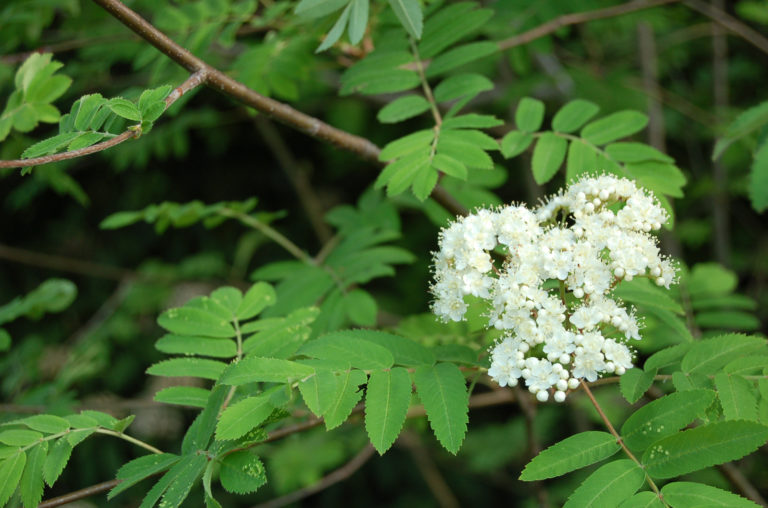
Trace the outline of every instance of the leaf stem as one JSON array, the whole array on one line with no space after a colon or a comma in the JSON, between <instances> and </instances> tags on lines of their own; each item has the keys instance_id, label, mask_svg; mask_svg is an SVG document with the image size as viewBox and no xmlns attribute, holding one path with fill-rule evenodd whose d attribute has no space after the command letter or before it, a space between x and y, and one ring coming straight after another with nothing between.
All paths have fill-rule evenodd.
<instances>
[{"instance_id":1,"label":"leaf stem","mask_svg":"<svg viewBox=\"0 0 768 508\"><path fill-rule=\"evenodd\" d=\"M442 118L436 103L433 93L424 73L424 69L417 47L413 38L409 38L409 40L416 64L416 69L420 78L421 84L426 98L429 103L432 114L438 131L442 123Z\"/></svg>"},{"instance_id":2,"label":"leaf stem","mask_svg":"<svg viewBox=\"0 0 768 508\"><path fill-rule=\"evenodd\" d=\"M647 483L658 497L661 502L667 507L669 506L664 500L662 495L659 489L645 470L644 466L628 448L624 443L622 438L613 426L592 393L587 383L582 378L581 383L583 389L587 395L611 434L615 437L617 442L625 452L625 454L643 470Z\"/></svg>"},{"instance_id":3,"label":"leaf stem","mask_svg":"<svg viewBox=\"0 0 768 508\"><path fill-rule=\"evenodd\" d=\"M129 442L145 449L153 453L157 454L161 454L165 452L163 452L157 448L151 445L133 437L126 434L108 429L100 428L96 428L95 433L110 435Z\"/></svg>"}]
</instances>

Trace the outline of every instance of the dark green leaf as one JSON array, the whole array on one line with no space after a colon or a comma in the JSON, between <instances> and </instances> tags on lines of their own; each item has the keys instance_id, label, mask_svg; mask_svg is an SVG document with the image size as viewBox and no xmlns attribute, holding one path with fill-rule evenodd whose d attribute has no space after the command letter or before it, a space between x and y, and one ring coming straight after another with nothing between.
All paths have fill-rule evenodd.
<instances>
[{"instance_id":1,"label":"dark green leaf","mask_svg":"<svg viewBox=\"0 0 768 508\"><path fill-rule=\"evenodd\" d=\"M371 374L366 392L365 427L372 444L381 455L389 449L400 432L405 421L406 415L411 398L412 389L410 376L407 370L401 367L396 367L387 371L375 371Z\"/></svg>"},{"instance_id":2,"label":"dark green leaf","mask_svg":"<svg viewBox=\"0 0 768 508\"><path fill-rule=\"evenodd\" d=\"M524 97L519 101L515 114L515 123L518 129L523 132L532 133L538 131L542 125L545 111L544 103L539 100L528 97Z\"/></svg>"},{"instance_id":3,"label":"dark green leaf","mask_svg":"<svg viewBox=\"0 0 768 508\"><path fill-rule=\"evenodd\" d=\"M163 389L157 392L154 397L154 401L170 404L181 405L201 408L205 407L210 393L209 390L197 387L179 386L174 386Z\"/></svg>"},{"instance_id":4,"label":"dark green leaf","mask_svg":"<svg viewBox=\"0 0 768 508\"><path fill-rule=\"evenodd\" d=\"M648 371L636 368L629 370L620 377L620 389L623 396L628 402L633 403L640 399L646 391L650 388L653 383L656 373L655 369Z\"/></svg>"},{"instance_id":5,"label":"dark green leaf","mask_svg":"<svg viewBox=\"0 0 768 508\"><path fill-rule=\"evenodd\" d=\"M244 435L267 419L275 407L270 403L271 391L257 396L249 397L238 402L226 408L222 413L216 427L216 440L228 440L237 439Z\"/></svg>"},{"instance_id":6,"label":"dark green leaf","mask_svg":"<svg viewBox=\"0 0 768 508\"><path fill-rule=\"evenodd\" d=\"M740 496L730 492L708 485L690 482L674 482L666 484L661 490L661 493L664 497L665 501L675 508L725 507L730 508L757 508L759 505Z\"/></svg>"},{"instance_id":7,"label":"dark green leaf","mask_svg":"<svg viewBox=\"0 0 768 508\"><path fill-rule=\"evenodd\" d=\"M36 445L28 452L27 463L21 478L20 489L22 502L25 508L36 508L41 501L44 487L43 471L48 449L48 441L43 441Z\"/></svg>"},{"instance_id":8,"label":"dark green leaf","mask_svg":"<svg viewBox=\"0 0 768 508\"><path fill-rule=\"evenodd\" d=\"M341 331L330 333L305 344L297 353L310 357L347 363L356 368L367 370L388 369L394 364L394 359L391 353L383 347L360 337L355 331Z\"/></svg>"},{"instance_id":9,"label":"dark green leaf","mask_svg":"<svg viewBox=\"0 0 768 508\"><path fill-rule=\"evenodd\" d=\"M60 476L69 460L73 447L67 439L58 439L53 445L45 461L43 469L43 477L47 485L52 486Z\"/></svg>"},{"instance_id":10,"label":"dark green leaf","mask_svg":"<svg viewBox=\"0 0 768 508\"><path fill-rule=\"evenodd\" d=\"M414 373L414 381L420 398L425 408L431 426L437 439L450 453L457 454L466 433L466 426L468 419L468 399L464 376L456 365L447 363L440 363L434 366L419 366Z\"/></svg>"},{"instance_id":11,"label":"dark green leaf","mask_svg":"<svg viewBox=\"0 0 768 508\"><path fill-rule=\"evenodd\" d=\"M749 381L738 375L730 375L724 372L716 374L714 380L720 402L723 410L723 414L726 420L758 420L757 403L757 391L753 382Z\"/></svg>"},{"instance_id":12,"label":"dark green leaf","mask_svg":"<svg viewBox=\"0 0 768 508\"><path fill-rule=\"evenodd\" d=\"M681 365L683 371L689 373L714 374L731 361L739 357L757 354L766 354L768 350L765 339L737 334L728 334L694 343L683 359Z\"/></svg>"},{"instance_id":13,"label":"dark green leaf","mask_svg":"<svg viewBox=\"0 0 768 508\"><path fill-rule=\"evenodd\" d=\"M248 357L230 366L222 374L220 382L227 385L240 385L253 382L270 382L285 383L297 380L314 374L315 370L311 367L287 360L255 357Z\"/></svg>"},{"instance_id":14,"label":"dark green leaf","mask_svg":"<svg viewBox=\"0 0 768 508\"><path fill-rule=\"evenodd\" d=\"M202 309L192 307L170 308L164 312L159 316L157 321L159 325L174 334L190 336L202 336L224 338L235 337L235 331L231 324L225 319L217 315Z\"/></svg>"},{"instance_id":15,"label":"dark green leaf","mask_svg":"<svg viewBox=\"0 0 768 508\"><path fill-rule=\"evenodd\" d=\"M349 18L352 3L350 2L344 10L325 38L318 48L316 49L316 53L321 52L331 47L334 43L338 41L345 29Z\"/></svg>"},{"instance_id":16,"label":"dark green leaf","mask_svg":"<svg viewBox=\"0 0 768 508\"><path fill-rule=\"evenodd\" d=\"M367 379L365 373L359 370L344 371L336 377L337 383L336 391L334 393L334 400L326 410L324 416L325 425L328 431L342 424L347 418L361 397L363 392L360 386L364 384Z\"/></svg>"},{"instance_id":17,"label":"dark green leaf","mask_svg":"<svg viewBox=\"0 0 768 508\"><path fill-rule=\"evenodd\" d=\"M611 462L601 467L589 476L570 496L563 508L617 508L621 502L629 498L642 486L645 476L643 470L634 462L628 458Z\"/></svg>"},{"instance_id":18,"label":"dark green leaf","mask_svg":"<svg viewBox=\"0 0 768 508\"><path fill-rule=\"evenodd\" d=\"M474 9L476 4L469 2L461 2L439 10L426 21L424 29L424 35L419 47L419 53L422 59L427 59L435 57L452 44L478 31L493 16L494 11L490 9Z\"/></svg>"},{"instance_id":19,"label":"dark green leaf","mask_svg":"<svg viewBox=\"0 0 768 508\"><path fill-rule=\"evenodd\" d=\"M354 324L362 326L375 326L376 322L378 309L375 299L366 291L360 289L356 289L351 291L344 296L344 304L348 317Z\"/></svg>"},{"instance_id":20,"label":"dark green leaf","mask_svg":"<svg viewBox=\"0 0 768 508\"><path fill-rule=\"evenodd\" d=\"M230 340L217 339L202 337L182 336L170 334L166 334L158 340L155 344L156 349L163 352L173 354L192 354L202 356L208 356L220 358L232 358L237 354L235 343Z\"/></svg>"},{"instance_id":21,"label":"dark green leaf","mask_svg":"<svg viewBox=\"0 0 768 508\"><path fill-rule=\"evenodd\" d=\"M527 481L533 481L556 477L587 466L610 457L620 449L615 437L606 432L586 431L569 437L557 443L542 451L528 463L520 475L520 480Z\"/></svg>"},{"instance_id":22,"label":"dark green leaf","mask_svg":"<svg viewBox=\"0 0 768 508\"><path fill-rule=\"evenodd\" d=\"M196 358L176 358L168 360L162 361L155 364L148 368L146 372L151 375L170 377L197 377L206 379L217 380L226 367L225 363L219 361Z\"/></svg>"},{"instance_id":23,"label":"dark green leaf","mask_svg":"<svg viewBox=\"0 0 768 508\"><path fill-rule=\"evenodd\" d=\"M341 8L347 4L349 0L301 0L296 7L295 12L299 16L311 19L325 16Z\"/></svg>"},{"instance_id":24,"label":"dark green leaf","mask_svg":"<svg viewBox=\"0 0 768 508\"><path fill-rule=\"evenodd\" d=\"M454 48L444 53L437 55L429 64L426 69L425 73L428 78L435 77L461 66L492 54L497 53L499 49L496 43L489 41L479 41L462 45Z\"/></svg>"},{"instance_id":25,"label":"dark green leaf","mask_svg":"<svg viewBox=\"0 0 768 508\"><path fill-rule=\"evenodd\" d=\"M752 206L757 212L761 213L768 209L768 142L764 142L755 153L749 176L748 193Z\"/></svg>"},{"instance_id":26,"label":"dark green leaf","mask_svg":"<svg viewBox=\"0 0 768 508\"><path fill-rule=\"evenodd\" d=\"M26 463L27 457L25 452L19 450L19 452L0 462L0 506L4 506L16 489L18 485Z\"/></svg>"},{"instance_id":27,"label":"dark green leaf","mask_svg":"<svg viewBox=\"0 0 768 508\"><path fill-rule=\"evenodd\" d=\"M243 450L226 455L221 462L220 475L220 480L223 487L229 492L240 494L246 494L255 491L267 482L265 469L258 456L249 450Z\"/></svg>"}]
</instances>

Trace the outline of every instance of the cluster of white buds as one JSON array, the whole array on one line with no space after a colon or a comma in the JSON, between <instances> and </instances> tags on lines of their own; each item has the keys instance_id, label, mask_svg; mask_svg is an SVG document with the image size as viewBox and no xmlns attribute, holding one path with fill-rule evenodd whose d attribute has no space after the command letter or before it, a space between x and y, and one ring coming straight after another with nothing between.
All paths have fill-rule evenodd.
<instances>
[{"instance_id":1,"label":"cluster of white buds","mask_svg":"<svg viewBox=\"0 0 768 508\"><path fill-rule=\"evenodd\" d=\"M568 389L575 389L583 378L593 382L603 373L622 374L634 365L627 341L641 339L633 308L629 310L612 295L612 289L622 280L645 276L667 289L675 280L677 271L669 259L661 256L651 231L658 230L668 217L653 195L626 179L605 175L580 179L532 211L522 206L511 205L492 210L482 209L449 225L440 232L439 251L434 254L435 282L431 289L435 297L433 312L443 320L461 321L467 309L466 296L471 295L490 301L489 326L506 332L493 348L488 374L502 386L515 386L522 377L527 388L541 401L546 401L553 390L555 401L562 402Z\"/></svg>"}]
</instances>

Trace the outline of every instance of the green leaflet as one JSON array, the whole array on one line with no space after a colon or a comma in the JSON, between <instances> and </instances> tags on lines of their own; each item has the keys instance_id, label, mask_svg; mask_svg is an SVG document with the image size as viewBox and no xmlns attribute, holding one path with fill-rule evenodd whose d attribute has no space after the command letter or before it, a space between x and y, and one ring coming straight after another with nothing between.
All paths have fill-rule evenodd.
<instances>
[{"instance_id":1,"label":"green leaflet","mask_svg":"<svg viewBox=\"0 0 768 508\"><path fill-rule=\"evenodd\" d=\"M202 388L182 386L175 386L163 389L157 392L154 397L154 401L170 404L198 407L202 408L206 406L210 391Z\"/></svg>"},{"instance_id":2,"label":"green leaflet","mask_svg":"<svg viewBox=\"0 0 768 508\"><path fill-rule=\"evenodd\" d=\"M139 482L145 478L169 468L181 458L173 454L165 453L148 455L132 460L123 465L118 471L116 476L121 482L112 489L110 491L107 496L108 500L125 490Z\"/></svg>"},{"instance_id":3,"label":"green leaflet","mask_svg":"<svg viewBox=\"0 0 768 508\"><path fill-rule=\"evenodd\" d=\"M70 423L63 418L57 416L41 414L28 417L22 419L17 422L23 424L34 430L49 434L53 434L63 432L70 428Z\"/></svg>"},{"instance_id":4,"label":"green leaflet","mask_svg":"<svg viewBox=\"0 0 768 508\"><path fill-rule=\"evenodd\" d=\"M646 448L658 440L673 434L690 423L696 418L702 415L714 400L715 396L713 390L701 389L695 389L684 392L678 392L666 395L638 409L626 420L621 429L621 434L625 443L629 448L641 450Z\"/></svg>"},{"instance_id":5,"label":"green leaflet","mask_svg":"<svg viewBox=\"0 0 768 508\"><path fill-rule=\"evenodd\" d=\"M195 419L188 429L183 439L181 449L183 454L193 453L199 450L204 450L208 449L222 406L231 388L224 385L215 385L211 391L204 409Z\"/></svg>"},{"instance_id":6,"label":"green leaflet","mask_svg":"<svg viewBox=\"0 0 768 508\"><path fill-rule=\"evenodd\" d=\"M724 372L716 374L714 380L718 395L723 411L726 420L747 420L758 421L757 403L758 397L756 388L753 382L749 381L738 375L731 375Z\"/></svg>"},{"instance_id":7,"label":"green leaflet","mask_svg":"<svg viewBox=\"0 0 768 508\"><path fill-rule=\"evenodd\" d=\"M35 508L41 502L44 486L43 469L47 454L48 448L48 442L44 441L33 447L28 453L26 466L20 482L20 489L22 502L25 508Z\"/></svg>"},{"instance_id":8,"label":"green leaflet","mask_svg":"<svg viewBox=\"0 0 768 508\"><path fill-rule=\"evenodd\" d=\"M259 314L263 309L274 304L276 299L275 289L270 285L263 282L258 282L252 286L245 294L242 300L237 307L235 311L235 316L240 320L247 320L252 318Z\"/></svg>"},{"instance_id":9,"label":"green leaflet","mask_svg":"<svg viewBox=\"0 0 768 508\"><path fill-rule=\"evenodd\" d=\"M0 442L10 446L27 446L32 444L42 438L42 434L34 431L21 429L12 429L0 432Z\"/></svg>"},{"instance_id":10,"label":"green leaflet","mask_svg":"<svg viewBox=\"0 0 768 508\"><path fill-rule=\"evenodd\" d=\"M493 9L473 9L478 5L473 2L463 2L448 6L429 17L424 25L424 33L418 49L422 59L429 59L437 56L446 48L478 31L493 15Z\"/></svg>"},{"instance_id":11,"label":"green leaflet","mask_svg":"<svg viewBox=\"0 0 768 508\"><path fill-rule=\"evenodd\" d=\"M434 137L434 132L428 129L418 131L393 141L384 146L379 155L379 160L385 162L400 158L404 156L412 153L420 149L429 147Z\"/></svg>"},{"instance_id":12,"label":"green leaflet","mask_svg":"<svg viewBox=\"0 0 768 508\"><path fill-rule=\"evenodd\" d=\"M108 103L108 106L114 113L123 118L133 121L139 122L143 119L141 113L138 107L130 101L120 97L111 99ZM76 118L75 125L78 130L83 130L82 127L78 127L78 122Z\"/></svg>"},{"instance_id":13,"label":"green leaflet","mask_svg":"<svg viewBox=\"0 0 768 508\"><path fill-rule=\"evenodd\" d=\"M565 104L554 116L552 122L552 127L554 131L565 133L570 133L578 129L593 117L601 109L597 105L589 101L581 99L576 99Z\"/></svg>"},{"instance_id":14,"label":"green leaflet","mask_svg":"<svg viewBox=\"0 0 768 508\"><path fill-rule=\"evenodd\" d=\"M634 142L617 142L609 144L605 148L605 152L611 157L620 162L629 163L635 163L649 161L657 161L671 164L674 163L674 159L653 147L642 143Z\"/></svg>"},{"instance_id":15,"label":"green leaflet","mask_svg":"<svg viewBox=\"0 0 768 508\"><path fill-rule=\"evenodd\" d=\"M401 367L396 367L387 371L375 371L371 373L366 392L365 427L371 442L378 452L382 454L389 449L400 432L404 423L411 398L412 389L410 376L407 370Z\"/></svg>"},{"instance_id":16,"label":"green leaflet","mask_svg":"<svg viewBox=\"0 0 768 508\"><path fill-rule=\"evenodd\" d=\"M153 487L142 501L140 508L153 508L160 500L160 506L180 506L192 487L204 470L208 461L204 454L183 455Z\"/></svg>"},{"instance_id":17,"label":"green leaflet","mask_svg":"<svg viewBox=\"0 0 768 508\"><path fill-rule=\"evenodd\" d=\"M349 39L352 44L357 44L362 40L367 26L369 13L369 0L352 0L351 5L351 13L349 23Z\"/></svg>"},{"instance_id":18,"label":"green leaflet","mask_svg":"<svg viewBox=\"0 0 768 508\"><path fill-rule=\"evenodd\" d=\"M77 295L77 288L74 283L65 279L51 278L40 284L37 288L23 296L16 297L10 302L0 307L0 324L12 321L22 316L33 319L38 319L46 313L60 312L67 308L73 302Z\"/></svg>"},{"instance_id":19,"label":"green leaflet","mask_svg":"<svg viewBox=\"0 0 768 508\"><path fill-rule=\"evenodd\" d=\"M744 356L766 353L766 341L762 338L736 334L727 334L694 343L683 358L681 365L683 371L689 373L714 374L732 360Z\"/></svg>"},{"instance_id":20,"label":"green leaflet","mask_svg":"<svg viewBox=\"0 0 768 508\"><path fill-rule=\"evenodd\" d=\"M363 390L359 387L367 382L367 378L364 372L359 370L350 370L341 373L336 378L336 389L334 393L334 399L326 410L324 416L325 425L328 431L342 424L347 418L363 394Z\"/></svg>"},{"instance_id":21,"label":"green leaflet","mask_svg":"<svg viewBox=\"0 0 768 508\"><path fill-rule=\"evenodd\" d=\"M517 156L529 147L533 140L532 134L520 131L510 131L502 138L501 145L501 149L502 155L506 158L511 158Z\"/></svg>"},{"instance_id":22,"label":"green leaflet","mask_svg":"<svg viewBox=\"0 0 768 508\"><path fill-rule=\"evenodd\" d=\"M643 491L636 494L622 502L619 508L664 508L664 506L659 499L657 495L649 491Z\"/></svg>"},{"instance_id":23,"label":"green leaflet","mask_svg":"<svg viewBox=\"0 0 768 508\"><path fill-rule=\"evenodd\" d=\"M543 123L545 108L544 103L539 100L528 97L524 97L519 101L515 114L515 123L518 129L523 132L530 133L538 131Z\"/></svg>"},{"instance_id":24,"label":"green leaflet","mask_svg":"<svg viewBox=\"0 0 768 508\"><path fill-rule=\"evenodd\" d=\"M234 342L230 340L224 340L204 337L184 336L171 334L167 334L156 341L155 348L165 353L174 354L191 354L201 356L208 356L218 358L233 358L237 353L236 346Z\"/></svg>"},{"instance_id":25,"label":"green leaflet","mask_svg":"<svg viewBox=\"0 0 768 508\"><path fill-rule=\"evenodd\" d=\"M5 504L10 498L16 489L23 472L27 459L26 453L20 451L1 462L0 463L0 506Z\"/></svg>"},{"instance_id":26,"label":"green leaflet","mask_svg":"<svg viewBox=\"0 0 768 508\"><path fill-rule=\"evenodd\" d=\"M658 441L645 451L642 460L648 474L655 478L670 478L702 469L714 465L738 459L755 450L768 440L768 427L755 422L732 420L712 423L677 433Z\"/></svg>"},{"instance_id":27,"label":"green leaflet","mask_svg":"<svg viewBox=\"0 0 768 508\"><path fill-rule=\"evenodd\" d=\"M330 370L322 369L318 367L315 375L299 382L299 390L308 408L318 417L322 416L329 408L339 394L336 393L337 387L337 379L335 373Z\"/></svg>"},{"instance_id":28,"label":"green leaflet","mask_svg":"<svg viewBox=\"0 0 768 508\"><path fill-rule=\"evenodd\" d=\"M570 141L567 155L566 168L566 181L571 181L586 173L591 172L593 168L597 168L598 153L593 146L580 139L575 139Z\"/></svg>"},{"instance_id":29,"label":"green leaflet","mask_svg":"<svg viewBox=\"0 0 768 508\"><path fill-rule=\"evenodd\" d=\"M225 363L213 360L194 358L175 358L159 362L148 368L146 372L151 375L171 377L196 377L213 380L217 380L227 365Z\"/></svg>"},{"instance_id":30,"label":"green leaflet","mask_svg":"<svg viewBox=\"0 0 768 508\"><path fill-rule=\"evenodd\" d=\"M172 333L180 335L205 336L219 338L229 338L235 336L235 331L231 324L226 320L217 315L198 308L190 307L175 308L167 310L160 315L157 320L159 325Z\"/></svg>"},{"instance_id":31,"label":"green leaflet","mask_svg":"<svg viewBox=\"0 0 768 508\"><path fill-rule=\"evenodd\" d=\"M628 458L611 462L601 467L589 476L576 490L569 498L563 508L611 508L618 507L620 503L631 496L642 486L645 476L642 469Z\"/></svg>"},{"instance_id":32,"label":"green leaflet","mask_svg":"<svg viewBox=\"0 0 768 508\"><path fill-rule=\"evenodd\" d=\"M47 485L52 486L60 476L70 458L73 447L67 439L58 439L50 448L50 452L45 460L42 473L43 479Z\"/></svg>"},{"instance_id":33,"label":"green leaflet","mask_svg":"<svg viewBox=\"0 0 768 508\"><path fill-rule=\"evenodd\" d=\"M434 356L431 351L416 341L403 337L389 333L372 330L355 330L353 331L345 332L364 340L375 343L389 350L393 354L395 364L410 367L414 367L422 365L433 365L435 361Z\"/></svg>"},{"instance_id":34,"label":"green leaflet","mask_svg":"<svg viewBox=\"0 0 768 508\"><path fill-rule=\"evenodd\" d=\"M644 370L650 370L655 369L659 370L666 367L677 365L682 357L686 354L693 344L689 343L684 343L669 347L656 352L647 359L644 365Z\"/></svg>"},{"instance_id":35,"label":"green leaflet","mask_svg":"<svg viewBox=\"0 0 768 508\"><path fill-rule=\"evenodd\" d=\"M681 305L667 295L665 290L654 285L646 279L635 279L631 281L622 281L613 291L613 295L625 301L639 305L657 308L672 311L680 315L685 315Z\"/></svg>"},{"instance_id":36,"label":"green leaflet","mask_svg":"<svg viewBox=\"0 0 768 508\"><path fill-rule=\"evenodd\" d=\"M520 475L520 479L524 481L533 481L556 477L602 460L615 454L620 448L614 437L607 432L587 431L569 437L557 443L542 451L528 463Z\"/></svg>"},{"instance_id":37,"label":"green leaflet","mask_svg":"<svg viewBox=\"0 0 768 508\"><path fill-rule=\"evenodd\" d=\"M716 142L711 160L717 160L733 142L750 133L768 123L768 102L763 102L741 113L728 127L722 138Z\"/></svg>"},{"instance_id":38,"label":"green leaflet","mask_svg":"<svg viewBox=\"0 0 768 508\"><path fill-rule=\"evenodd\" d=\"M267 482L265 469L258 456L249 450L243 450L226 455L220 462L220 480L223 487L229 492L240 494L246 494L255 491Z\"/></svg>"},{"instance_id":39,"label":"green leaflet","mask_svg":"<svg viewBox=\"0 0 768 508\"><path fill-rule=\"evenodd\" d=\"M653 383L657 371L655 369L648 371L636 368L632 368L620 377L620 389L623 396L628 402L633 403L640 399Z\"/></svg>"},{"instance_id":40,"label":"green leaflet","mask_svg":"<svg viewBox=\"0 0 768 508\"><path fill-rule=\"evenodd\" d=\"M542 134L536 144L534 150L531 164L534 178L537 183L541 185L552 179L565 159L568 143L565 139L553 133L546 132Z\"/></svg>"},{"instance_id":41,"label":"green leaflet","mask_svg":"<svg viewBox=\"0 0 768 508\"><path fill-rule=\"evenodd\" d=\"M272 412L274 408L270 401L273 392L269 391L265 393L254 397L249 397L238 402L226 408L222 413L216 426L216 440L231 440L239 438L263 422Z\"/></svg>"},{"instance_id":42,"label":"green leaflet","mask_svg":"<svg viewBox=\"0 0 768 508\"><path fill-rule=\"evenodd\" d=\"M367 370L386 369L391 367L394 363L394 359L391 353L382 346L365 340L353 331L341 331L327 334L317 339L307 343L297 352L299 354L315 358L331 360L347 363L356 368Z\"/></svg>"},{"instance_id":43,"label":"green leaflet","mask_svg":"<svg viewBox=\"0 0 768 508\"><path fill-rule=\"evenodd\" d=\"M748 190L750 200L754 209L761 213L768 209L768 142L764 142L755 153L753 161L750 170Z\"/></svg>"},{"instance_id":44,"label":"green leaflet","mask_svg":"<svg viewBox=\"0 0 768 508\"><path fill-rule=\"evenodd\" d=\"M397 98L380 110L377 116L378 120L383 123L396 123L411 118L429 110L429 104L425 98L420 95L408 95Z\"/></svg>"},{"instance_id":45,"label":"green leaflet","mask_svg":"<svg viewBox=\"0 0 768 508\"><path fill-rule=\"evenodd\" d=\"M350 2L342 12L338 19L315 52L319 53L327 49L337 42L345 30L350 14L352 3Z\"/></svg>"},{"instance_id":46,"label":"green leaflet","mask_svg":"<svg viewBox=\"0 0 768 508\"><path fill-rule=\"evenodd\" d=\"M417 40L421 38L423 26L423 16L419 2L416 0L389 0L390 5L403 27L408 33L412 37Z\"/></svg>"},{"instance_id":47,"label":"green leaflet","mask_svg":"<svg viewBox=\"0 0 768 508\"><path fill-rule=\"evenodd\" d=\"M736 494L708 485L690 482L672 482L664 486L661 490L665 500L674 508L696 508L704 506L710 507L747 508L755 508L759 505Z\"/></svg>"},{"instance_id":48,"label":"green leaflet","mask_svg":"<svg viewBox=\"0 0 768 508\"><path fill-rule=\"evenodd\" d=\"M662 194L668 195L674 197L683 197L682 188L686 184L686 179L681 170L673 164L651 160L626 164L625 169L630 177L636 179L641 186L653 192L657 195Z\"/></svg>"},{"instance_id":49,"label":"green leaflet","mask_svg":"<svg viewBox=\"0 0 768 508\"><path fill-rule=\"evenodd\" d=\"M595 145L603 145L631 135L643 129L648 124L648 117L644 114L636 111L624 110L607 116L586 125L581 132L581 137Z\"/></svg>"},{"instance_id":50,"label":"green leaflet","mask_svg":"<svg viewBox=\"0 0 768 508\"><path fill-rule=\"evenodd\" d=\"M224 371L220 380L222 384L235 386L253 382L269 382L286 383L309 376L315 373L314 368L291 361L271 358L249 357L229 366Z\"/></svg>"},{"instance_id":51,"label":"green leaflet","mask_svg":"<svg viewBox=\"0 0 768 508\"><path fill-rule=\"evenodd\" d=\"M464 377L456 365L448 363L439 363L433 367L423 366L416 368L413 377L419 397L425 408L430 424L437 439L452 455L457 453L465 436L468 419L468 401L466 385Z\"/></svg>"},{"instance_id":52,"label":"green leaflet","mask_svg":"<svg viewBox=\"0 0 768 508\"><path fill-rule=\"evenodd\" d=\"M738 358L725 365L723 372L734 375L752 375L763 371L763 369L768 368L768 356L755 356L751 357Z\"/></svg>"},{"instance_id":53,"label":"green leaflet","mask_svg":"<svg viewBox=\"0 0 768 508\"><path fill-rule=\"evenodd\" d=\"M467 73L452 76L440 82L434 89L434 97L437 102L446 102L461 98L469 100L484 91L492 90L494 87L492 82L487 78L479 74Z\"/></svg>"},{"instance_id":54,"label":"green leaflet","mask_svg":"<svg viewBox=\"0 0 768 508\"><path fill-rule=\"evenodd\" d=\"M498 52L498 45L490 41L479 41L469 43L456 47L436 56L429 64L426 68L425 73L428 78L436 77L456 68L466 64Z\"/></svg>"}]
</instances>

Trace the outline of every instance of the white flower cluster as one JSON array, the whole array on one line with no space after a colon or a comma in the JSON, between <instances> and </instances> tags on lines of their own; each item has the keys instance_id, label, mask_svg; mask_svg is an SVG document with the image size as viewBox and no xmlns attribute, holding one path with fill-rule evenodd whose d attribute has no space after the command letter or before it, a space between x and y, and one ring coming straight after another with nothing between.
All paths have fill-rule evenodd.
<instances>
[{"instance_id":1,"label":"white flower cluster","mask_svg":"<svg viewBox=\"0 0 768 508\"><path fill-rule=\"evenodd\" d=\"M522 377L528 389L542 401L547 400L553 388L555 401L562 402L568 389L575 389L582 378L594 382L601 373L622 374L632 366L632 353L625 343L631 339L640 339L639 328L634 312L612 297L611 290L619 281L645 275L667 289L675 281L676 271L669 259L662 257L650 231L659 229L669 217L653 196L626 179L606 175L581 179L534 210L512 205L493 210L482 209L451 224L440 232L439 250L434 256L435 278L433 312L444 320L462 321L467 308L464 297L470 295L490 301L489 326L507 332L491 351L491 365L488 374L502 386L515 386Z\"/></svg>"}]
</instances>

